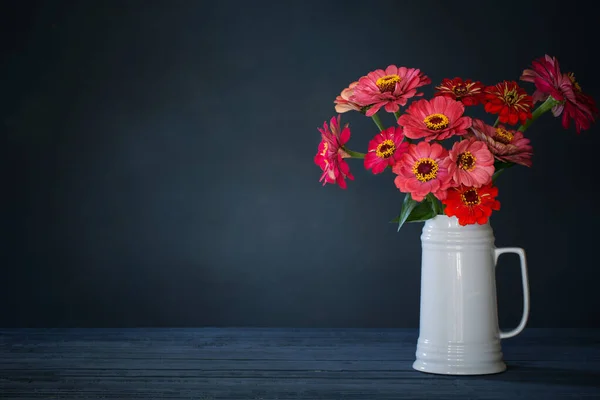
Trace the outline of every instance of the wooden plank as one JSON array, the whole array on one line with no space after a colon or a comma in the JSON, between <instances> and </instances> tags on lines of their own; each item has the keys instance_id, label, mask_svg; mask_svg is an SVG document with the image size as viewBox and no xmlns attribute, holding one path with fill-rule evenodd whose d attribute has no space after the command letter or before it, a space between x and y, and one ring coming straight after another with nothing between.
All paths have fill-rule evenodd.
<instances>
[{"instance_id":1,"label":"wooden plank","mask_svg":"<svg viewBox=\"0 0 600 400\"><path fill-rule=\"evenodd\" d=\"M424 399L463 399L600 398L600 330L527 330L520 336L503 342L503 350L509 370L502 374L470 377L443 376L420 373L411 369L418 334L417 330L220 328L172 329L88 329L0 330L0 398L5 399L182 399L221 400L256 399L347 399L351 400Z\"/></svg>"}]
</instances>

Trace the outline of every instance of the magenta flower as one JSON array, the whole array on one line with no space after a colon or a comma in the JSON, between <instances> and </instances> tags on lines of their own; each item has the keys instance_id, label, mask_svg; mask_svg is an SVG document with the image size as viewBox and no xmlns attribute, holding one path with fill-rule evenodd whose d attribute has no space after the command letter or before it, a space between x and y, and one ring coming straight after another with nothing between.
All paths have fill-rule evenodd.
<instances>
[{"instance_id":1,"label":"magenta flower","mask_svg":"<svg viewBox=\"0 0 600 400\"><path fill-rule=\"evenodd\" d=\"M536 89L532 97L534 103L547 100L548 96L552 96L556 100L561 102L568 98L574 98L572 83L567 75L561 73L559 64L556 58L547 55L537 59L532 62L532 68L524 70L520 78L523 81L530 82L535 84ZM560 113L556 106L552 113L557 117Z\"/></svg>"},{"instance_id":2,"label":"magenta flower","mask_svg":"<svg viewBox=\"0 0 600 400\"><path fill-rule=\"evenodd\" d=\"M598 114L598 110L595 102L593 98L583 92L573 73L562 73L559 66L557 59L546 54L545 56L537 59L532 62L532 68L524 70L520 79L524 81L535 83L536 89L533 95L534 102L540 101L544 101L550 96L560 103L553 106L552 112L555 117L562 115L562 124L565 129L569 128L571 121L574 121L575 126L577 133L589 129Z\"/></svg>"},{"instance_id":3,"label":"magenta flower","mask_svg":"<svg viewBox=\"0 0 600 400\"><path fill-rule=\"evenodd\" d=\"M381 173L389 166L393 166L402 154L406 152L409 145L407 142L403 142L404 135L401 127L397 126L386 129L375 136L368 144L368 151L364 159L364 165L366 169L371 169L373 174L377 174Z\"/></svg>"},{"instance_id":4,"label":"magenta flower","mask_svg":"<svg viewBox=\"0 0 600 400\"><path fill-rule=\"evenodd\" d=\"M598 114L598 110L594 99L583 92L578 82L576 81L573 73L568 73L567 75L573 84L574 92L574 101L568 98L564 104L564 111L562 119L562 124L565 129L568 129L571 121L574 121L576 131L579 135L582 130L586 130L590 128Z\"/></svg>"},{"instance_id":5,"label":"magenta flower","mask_svg":"<svg viewBox=\"0 0 600 400\"><path fill-rule=\"evenodd\" d=\"M340 132L340 116L331 118L329 128L325 121L322 128L317 128L321 133L322 140L319 144L317 153L314 158L314 162L322 169L323 173L319 181L323 181L323 187L326 183L337 184L343 189L348 188L345 179L355 180L353 176L350 172L349 166L344 159L351 156L343 149L344 144L350 139L350 130L347 123Z\"/></svg>"}]
</instances>

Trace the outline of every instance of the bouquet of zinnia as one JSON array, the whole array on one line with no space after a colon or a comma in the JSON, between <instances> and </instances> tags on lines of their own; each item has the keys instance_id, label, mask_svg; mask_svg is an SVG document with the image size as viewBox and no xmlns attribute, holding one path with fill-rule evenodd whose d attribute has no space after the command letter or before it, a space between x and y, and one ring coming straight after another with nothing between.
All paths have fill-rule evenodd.
<instances>
[{"instance_id":1,"label":"bouquet of zinnia","mask_svg":"<svg viewBox=\"0 0 600 400\"><path fill-rule=\"evenodd\" d=\"M365 168L375 174L381 174L389 167L393 173L395 186L405 195L400 214L394 221L398 223L398 231L405 222L425 221L437 215L456 216L460 225L485 224L494 210L500 209L496 179L506 169L516 165L531 167L533 153L530 141L524 134L530 125L543 114L551 110L553 117L561 117L563 129L568 129L573 122L577 133L590 128L598 114L594 99L583 92L573 73L562 73L556 58L546 55L533 61L531 67L522 72L520 80L536 87L531 95L515 80L507 80L489 86L477 81L459 78L445 79L436 87L432 98L425 99L419 89L431 83L431 79L418 69L390 65L385 69L376 69L352 83L334 100L337 115L319 129L322 138L313 161L322 169L321 182L347 187L347 179L354 180L346 159L351 158L363 159ZM380 131L370 140L366 154L351 150L347 146L351 134L348 124L341 126L341 113L356 111L372 119ZM483 115L494 116L494 122L468 116L468 110L478 106L483 107ZM392 126L384 127L379 115L380 110L393 115L397 122Z\"/></svg>"}]
</instances>

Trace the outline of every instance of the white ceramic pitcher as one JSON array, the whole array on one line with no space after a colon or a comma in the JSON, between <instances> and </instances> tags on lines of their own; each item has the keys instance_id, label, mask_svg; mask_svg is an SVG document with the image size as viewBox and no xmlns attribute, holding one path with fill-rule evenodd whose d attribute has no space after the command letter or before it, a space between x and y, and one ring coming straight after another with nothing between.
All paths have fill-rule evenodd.
<instances>
[{"instance_id":1,"label":"white ceramic pitcher","mask_svg":"<svg viewBox=\"0 0 600 400\"><path fill-rule=\"evenodd\" d=\"M500 340L517 335L525 328L529 313L529 293L525 252L520 248L495 248L493 231L490 224L459 226L457 218L439 215L425 222L422 233L422 258L419 337L417 344L416 359L412 368L427 373L458 375L474 375L498 373L506 369L502 354ZM496 291L495 268L498 257L505 253L516 253L520 257L523 294L523 314L519 324L513 331L501 332L498 325Z\"/></svg>"}]
</instances>

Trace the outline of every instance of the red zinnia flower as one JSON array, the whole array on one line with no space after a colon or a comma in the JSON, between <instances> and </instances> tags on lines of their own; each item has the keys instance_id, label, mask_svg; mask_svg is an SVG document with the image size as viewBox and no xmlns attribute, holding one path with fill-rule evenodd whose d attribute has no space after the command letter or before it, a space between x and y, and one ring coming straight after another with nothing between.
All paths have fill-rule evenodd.
<instances>
[{"instance_id":1,"label":"red zinnia flower","mask_svg":"<svg viewBox=\"0 0 600 400\"><path fill-rule=\"evenodd\" d=\"M504 81L493 86L488 86L485 90L483 101L485 102L485 111L494 114L499 114L499 122L515 125L520 121L523 124L532 117L531 110L533 106L533 101L531 96L522 88L518 86L516 82L512 81Z\"/></svg>"},{"instance_id":2,"label":"red zinnia flower","mask_svg":"<svg viewBox=\"0 0 600 400\"><path fill-rule=\"evenodd\" d=\"M351 134L347 124L340 133L340 116L336 117L332 117L330 121L330 127L327 126L327 122L324 122L323 128L317 128L321 133L322 140L319 144L317 153L314 158L314 162L324 171L319 181L323 181L323 186L327 183L336 183L343 189L347 188L346 178L353 180L354 178L351 173L348 165L344 158L348 158L351 156L343 149L343 145L350 139Z\"/></svg>"},{"instance_id":3,"label":"red zinnia flower","mask_svg":"<svg viewBox=\"0 0 600 400\"><path fill-rule=\"evenodd\" d=\"M481 225L487 223L492 211L500 209L500 202L495 199L498 194L498 189L490 183L479 188L460 186L456 188L452 188L447 191L447 197L441 202L446 206L444 211L447 216L457 216L459 224L463 226L476 223Z\"/></svg>"},{"instance_id":4,"label":"red zinnia flower","mask_svg":"<svg viewBox=\"0 0 600 400\"><path fill-rule=\"evenodd\" d=\"M371 169L374 175L381 173L389 166L393 166L402 154L406 152L409 145L409 142L403 142L404 136L401 126L396 127L391 127L377 134L368 144L368 151L364 159L364 165L366 169Z\"/></svg>"},{"instance_id":5,"label":"red zinnia flower","mask_svg":"<svg viewBox=\"0 0 600 400\"><path fill-rule=\"evenodd\" d=\"M485 87L481 82L468 79L463 81L463 78L456 77L453 79L444 78L439 86L434 87L439 91L434 93L434 96L445 96L462 102L466 106L473 106L479 104Z\"/></svg>"}]
</instances>

